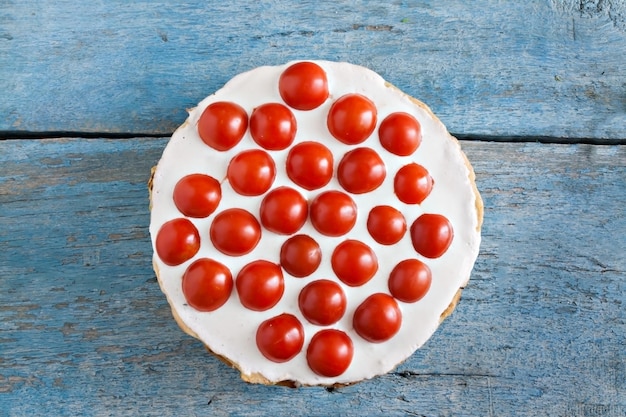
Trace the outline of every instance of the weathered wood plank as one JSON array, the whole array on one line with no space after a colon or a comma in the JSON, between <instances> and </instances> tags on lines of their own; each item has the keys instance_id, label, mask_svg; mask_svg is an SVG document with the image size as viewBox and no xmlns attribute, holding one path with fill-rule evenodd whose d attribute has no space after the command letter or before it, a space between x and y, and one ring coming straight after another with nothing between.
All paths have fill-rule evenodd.
<instances>
[{"instance_id":1,"label":"weathered wood plank","mask_svg":"<svg viewBox=\"0 0 626 417\"><path fill-rule=\"evenodd\" d=\"M151 269L146 183L151 167L158 159L166 140L149 138L121 140L0 141L0 415L172 415L295 415L558 416L623 416L626 412L626 214L626 147L463 142L463 146L474 165L486 207L482 250L472 277L456 310L422 349L389 375L331 392L318 387L297 390L249 385L240 381L237 373L206 353L201 344L182 333L175 325Z\"/></svg>"},{"instance_id":2,"label":"weathered wood plank","mask_svg":"<svg viewBox=\"0 0 626 417\"><path fill-rule=\"evenodd\" d=\"M0 132L41 131L163 134L170 132L185 119L185 111L236 74L260 65L281 63L294 59L345 60L372 68L399 87L429 104L453 132L464 135L529 136L626 140L626 3L620 1L537 0L520 2L472 1L412 1L392 2L335 0L331 1L189 2L116 0L101 2L12 0L0 2L0 120Z\"/></svg>"}]
</instances>

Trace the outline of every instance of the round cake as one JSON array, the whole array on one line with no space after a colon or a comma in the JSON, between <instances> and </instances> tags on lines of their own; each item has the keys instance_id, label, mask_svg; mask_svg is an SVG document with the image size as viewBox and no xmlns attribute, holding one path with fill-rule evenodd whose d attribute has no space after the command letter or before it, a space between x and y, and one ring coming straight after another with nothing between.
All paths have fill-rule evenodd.
<instances>
[{"instance_id":1,"label":"round cake","mask_svg":"<svg viewBox=\"0 0 626 417\"><path fill-rule=\"evenodd\" d=\"M353 64L322 61L298 61L279 66L260 67L234 77L223 88L201 101L172 137L151 177L151 235L154 252L153 265L160 285L182 330L204 342L208 349L239 370L245 381L267 384L310 385L346 385L389 372L426 342L457 302L478 254L483 211L472 168L454 138L425 105L400 91L371 70Z\"/></svg>"}]
</instances>

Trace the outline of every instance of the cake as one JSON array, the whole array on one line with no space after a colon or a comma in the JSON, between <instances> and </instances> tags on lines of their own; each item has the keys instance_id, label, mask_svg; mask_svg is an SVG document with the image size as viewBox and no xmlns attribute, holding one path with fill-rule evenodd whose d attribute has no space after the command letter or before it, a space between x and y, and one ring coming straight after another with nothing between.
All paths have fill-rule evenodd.
<instances>
[{"instance_id":1,"label":"cake","mask_svg":"<svg viewBox=\"0 0 626 417\"><path fill-rule=\"evenodd\" d=\"M154 271L179 326L227 363L239 370L244 381L266 384L335 386L356 383L391 371L425 343L454 308L469 278L478 254L483 211L472 168L457 142L426 105L400 91L370 69L351 64L325 61L297 61L278 66L260 67L238 75L190 110L188 119L174 132L152 174L150 183L151 233Z\"/></svg>"}]
</instances>

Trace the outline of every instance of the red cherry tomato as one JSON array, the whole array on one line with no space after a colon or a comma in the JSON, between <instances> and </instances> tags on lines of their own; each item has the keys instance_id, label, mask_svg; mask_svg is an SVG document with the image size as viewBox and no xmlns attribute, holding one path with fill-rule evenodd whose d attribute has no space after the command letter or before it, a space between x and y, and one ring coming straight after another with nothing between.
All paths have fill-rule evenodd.
<instances>
[{"instance_id":1,"label":"red cherry tomato","mask_svg":"<svg viewBox=\"0 0 626 417\"><path fill-rule=\"evenodd\" d=\"M394 191L399 200L407 204L420 204L430 193L434 183L432 178L426 169L422 166L415 163L411 163L402 167L397 173L394 179Z\"/></svg>"},{"instance_id":2,"label":"red cherry tomato","mask_svg":"<svg viewBox=\"0 0 626 417\"><path fill-rule=\"evenodd\" d=\"M375 343L380 343L389 340L399 331L402 320L402 316L400 308L394 298L389 295L382 293L375 293L363 301L357 308L353 317L353 326L355 330L361 337L370 342Z\"/></svg>"},{"instance_id":3,"label":"red cherry tomato","mask_svg":"<svg viewBox=\"0 0 626 417\"><path fill-rule=\"evenodd\" d=\"M233 286L233 281L231 272L226 266L214 260L206 258L202 258L195 261L188 267L183 276L182 283L182 290L188 304L195 309L199 311L213 311L224 305L230 296Z\"/></svg>"},{"instance_id":4,"label":"red cherry tomato","mask_svg":"<svg viewBox=\"0 0 626 417\"><path fill-rule=\"evenodd\" d=\"M166 264L172 266L179 265L192 258L198 251L200 247L200 237L198 232L192 222L184 218L178 218L167 222L162 225L157 234L155 243L156 251L160 259Z\"/></svg>"},{"instance_id":5,"label":"red cherry tomato","mask_svg":"<svg viewBox=\"0 0 626 417\"><path fill-rule=\"evenodd\" d=\"M385 179L386 173L384 162L374 150L369 148L358 148L346 153L338 165L337 177L340 184L346 191L355 194L360 194L372 191L380 186Z\"/></svg>"},{"instance_id":6,"label":"red cherry tomato","mask_svg":"<svg viewBox=\"0 0 626 417\"><path fill-rule=\"evenodd\" d=\"M430 288L432 277L430 268L424 263L416 259L407 259L396 265L390 274L388 285L391 295L397 299L404 302L409 303L417 302L424 297Z\"/></svg>"},{"instance_id":7,"label":"red cherry tomato","mask_svg":"<svg viewBox=\"0 0 626 417\"><path fill-rule=\"evenodd\" d=\"M183 215L195 218L203 218L208 216L215 211L221 199L221 188L219 182L212 177L202 174L192 174L184 177L176 183L173 193L173 198L176 206Z\"/></svg>"},{"instance_id":8,"label":"red cherry tomato","mask_svg":"<svg viewBox=\"0 0 626 417\"><path fill-rule=\"evenodd\" d=\"M324 326L330 325L339 321L344 314L346 309L346 297L340 285L333 281L323 279L310 282L301 291L298 300L299 307L304 317L310 322L317 325Z\"/></svg>"},{"instance_id":9,"label":"red cherry tomato","mask_svg":"<svg viewBox=\"0 0 626 417\"><path fill-rule=\"evenodd\" d=\"M199 119L197 128L200 137L206 144L219 151L225 151L235 146L241 140L247 129L248 125L248 117L246 111L240 106L231 102L216 102L209 105L203 112Z\"/></svg>"},{"instance_id":10,"label":"red cherry tomato","mask_svg":"<svg viewBox=\"0 0 626 417\"><path fill-rule=\"evenodd\" d=\"M353 200L347 195L341 192L332 190L321 193L312 201L310 208L310 215L312 224L317 231L326 236L340 236L345 234L351 230L356 223L357 213L357 207Z\"/></svg>"},{"instance_id":11,"label":"red cherry tomato","mask_svg":"<svg viewBox=\"0 0 626 417\"><path fill-rule=\"evenodd\" d=\"M327 119L327 126L331 135L340 141L346 144L352 145L360 143L366 140L372 133L376 127L377 119L377 110L374 103L366 97L359 94L347 94L335 101L331 107Z\"/></svg>"},{"instance_id":12,"label":"red cherry tomato","mask_svg":"<svg viewBox=\"0 0 626 417\"><path fill-rule=\"evenodd\" d=\"M277 103L268 103L255 108L252 113L250 119L250 132L253 139L256 143L265 149L270 150L280 150L285 149L291 145L295 137L297 128L296 119L290 110L284 105Z\"/></svg>"},{"instance_id":13,"label":"red cherry tomato","mask_svg":"<svg viewBox=\"0 0 626 417\"><path fill-rule=\"evenodd\" d=\"M353 358L354 350L352 341L348 335L340 330L332 329L326 329L318 332L313 336L307 349L307 362L312 371L321 376L328 377L335 377L344 373L350 365Z\"/></svg>"},{"instance_id":14,"label":"red cherry tomato","mask_svg":"<svg viewBox=\"0 0 626 417\"><path fill-rule=\"evenodd\" d=\"M227 177L232 187L237 193L247 196L256 196L264 193L269 190L275 178L276 172L275 163L269 154L262 150L256 149L250 149L242 152L233 157L228 166L227 171Z\"/></svg>"},{"instance_id":15,"label":"red cherry tomato","mask_svg":"<svg viewBox=\"0 0 626 417\"><path fill-rule=\"evenodd\" d=\"M381 145L387 150L392 153L401 156L407 156L412 154L419 146L422 140L421 127L419 123L412 115L402 112L398 112L391 114L384 119L380 125L379 130L379 137Z\"/></svg>"},{"instance_id":16,"label":"red cherry tomato","mask_svg":"<svg viewBox=\"0 0 626 417\"><path fill-rule=\"evenodd\" d=\"M345 240L338 245L333 252L331 259L332 268L339 279L347 285L354 287L362 285L369 281L375 274L378 269L378 261L376 255L370 247L360 241L354 240Z\"/></svg>"},{"instance_id":17,"label":"red cherry tomato","mask_svg":"<svg viewBox=\"0 0 626 417\"><path fill-rule=\"evenodd\" d=\"M367 229L374 240L379 243L385 245L391 245L400 241L404 235L407 229L406 222L401 212L391 206L381 205L373 208L370 212L367 221Z\"/></svg>"},{"instance_id":18,"label":"red cherry tomato","mask_svg":"<svg viewBox=\"0 0 626 417\"><path fill-rule=\"evenodd\" d=\"M281 248L280 255L280 263L287 273L299 278L311 275L319 266L321 262L321 250L319 244L312 238L307 235L296 235L284 242Z\"/></svg>"},{"instance_id":19,"label":"red cherry tomato","mask_svg":"<svg viewBox=\"0 0 626 417\"><path fill-rule=\"evenodd\" d=\"M452 242L454 234L452 226L449 220L444 216L437 214L427 214L422 215L415 220L410 229L411 238L414 249L420 254L431 259L440 257L446 252Z\"/></svg>"},{"instance_id":20,"label":"red cherry tomato","mask_svg":"<svg viewBox=\"0 0 626 417\"><path fill-rule=\"evenodd\" d=\"M256 332L256 343L259 350L267 359L279 363L286 362L294 358L302 349L304 342L304 330L302 325L296 317L290 314L284 313L283 314L273 317L261 323Z\"/></svg>"},{"instance_id":21,"label":"red cherry tomato","mask_svg":"<svg viewBox=\"0 0 626 417\"><path fill-rule=\"evenodd\" d=\"M282 297L284 290L284 279L280 266L271 262L263 260L258 260L250 263L243 267L237 276L235 285L242 305L251 310L258 311L264 311L269 309L276 305Z\"/></svg>"},{"instance_id":22,"label":"red cherry tomato","mask_svg":"<svg viewBox=\"0 0 626 417\"><path fill-rule=\"evenodd\" d=\"M282 98L290 107L300 110L311 110L321 105L328 97L329 93L327 79L325 71L317 64L310 62L299 62L288 67L281 75L279 81L279 91Z\"/></svg>"},{"instance_id":23,"label":"red cherry tomato","mask_svg":"<svg viewBox=\"0 0 626 417\"><path fill-rule=\"evenodd\" d=\"M216 215L210 227L210 237L213 244L217 250L227 255L234 256L240 256L248 253L254 249L258 243L261 237L261 230L260 225L254 216L250 213L242 209L232 208L223 211Z\"/></svg>"},{"instance_id":24,"label":"red cherry tomato","mask_svg":"<svg viewBox=\"0 0 626 417\"><path fill-rule=\"evenodd\" d=\"M320 143L314 142L302 142L291 148L287 157L286 166L287 176L298 185L308 190L318 189L328 184L332 177L333 173L333 156L331 151L326 147Z\"/></svg>"},{"instance_id":25,"label":"red cherry tomato","mask_svg":"<svg viewBox=\"0 0 626 417\"><path fill-rule=\"evenodd\" d=\"M260 216L261 224L267 229L278 234L289 235L295 233L303 226L307 219L308 213L308 207L307 202L298 191L284 186L276 188L268 193L263 199L260 208Z\"/></svg>"}]
</instances>

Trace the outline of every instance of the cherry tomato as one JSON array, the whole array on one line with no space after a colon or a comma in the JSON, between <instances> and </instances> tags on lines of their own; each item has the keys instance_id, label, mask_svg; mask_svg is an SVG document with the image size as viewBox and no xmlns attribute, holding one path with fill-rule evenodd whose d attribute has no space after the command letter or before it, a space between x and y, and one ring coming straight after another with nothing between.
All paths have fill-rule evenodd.
<instances>
[{"instance_id":1,"label":"cherry tomato","mask_svg":"<svg viewBox=\"0 0 626 417\"><path fill-rule=\"evenodd\" d=\"M454 234L452 226L449 220L444 216L437 214L427 214L420 215L411 226L410 231L411 238L414 249L420 254L428 258L437 258L443 255L449 247L453 239Z\"/></svg>"},{"instance_id":2,"label":"cherry tomato","mask_svg":"<svg viewBox=\"0 0 626 417\"><path fill-rule=\"evenodd\" d=\"M261 229L260 225L254 216L245 210L237 208L231 208L223 211L216 215L210 227L210 237L213 244L217 250L227 255L234 256L240 256L248 253L254 249L258 243L261 237Z\"/></svg>"},{"instance_id":3,"label":"cherry tomato","mask_svg":"<svg viewBox=\"0 0 626 417\"><path fill-rule=\"evenodd\" d=\"M325 71L317 64L310 62L299 62L288 67L281 75L279 81L279 91L282 98L290 107L300 110L311 110L321 105L328 97L329 93L327 79Z\"/></svg>"},{"instance_id":4,"label":"cherry tomato","mask_svg":"<svg viewBox=\"0 0 626 417\"><path fill-rule=\"evenodd\" d=\"M280 266L271 262L263 260L258 260L245 265L241 270L237 276L235 285L242 305L251 310L258 311L264 311L269 309L276 305L282 297L284 290L284 279Z\"/></svg>"},{"instance_id":5,"label":"cherry tomato","mask_svg":"<svg viewBox=\"0 0 626 417\"><path fill-rule=\"evenodd\" d=\"M306 141L308 142L302 142L292 147L287 156L286 167L287 174L291 180L300 186L308 190L318 189L328 184L332 177L333 173L333 154L329 149L320 143Z\"/></svg>"},{"instance_id":6,"label":"cherry tomato","mask_svg":"<svg viewBox=\"0 0 626 417\"><path fill-rule=\"evenodd\" d=\"M369 148L358 148L346 153L338 165L338 170L337 175L340 185L347 191L354 194L360 194L372 191L380 186L385 179L386 173L384 162L374 150Z\"/></svg>"},{"instance_id":7,"label":"cherry tomato","mask_svg":"<svg viewBox=\"0 0 626 417\"><path fill-rule=\"evenodd\" d=\"M203 112L199 119L197 128L200 137L206 144L219 151L225 151L235 146L241 140L247 129L248 125L248 117L246 111L240 106L231 102L216 102L209 105Z\"/></svg>"},{"instance_id":8,"label":"cherry tomato","mask_svg":"<svg viewBox=\"0 0 626 417\"><path fill-rule=\"evenodd\" d=\"M374 240L379 243L385 245L391 245L400 241L404 235L407 229L406 222L401 212L391 206L381 205L373 208L368 215L367 224L367 229Z\"/></svg>"},{"instance_id":9,"label":"cherry tomato","mask_svg":"<svg viewBox=\"0 0 626 417\"><path fill-rule=\"evenodd\" d=\"M280 253L280 261L281 265L286 272L294 276L299 278L311 275L319 266L321 262L321 250L319 245L314 239L307 235L297 235L290 238L283 243Z\"/></svg>"},{"instance_id":10,"label":"cherry tomato","mask_svg":"<svg viewBox=\"0 0 626 417\"><path fill-rule=\"evenodd\" d=\"M270 150L281 150L285 149L291 145L295 137L297 128L296 119L290 110L284 105L277 103L268 103L255 108L252 113L250 119L250 132L253 139L256 143L265 149Z\"/></svg>"},{"instance_id":11,"label":"cherry tomato","mask_svg":"<svg viewBox=\"0 0 626 417\"><path fill-rule=\"evenodd\" d=\"M208 216L215 211L221 199L221 188L219 182L212 177L202 174L192 174L186 176L179 180L175 186L173 193L173 198L176 206L183 215L195 218L203 218Z\"/></svg>"},{"instance_id":12,"label":"cherry tomato","mask_svg":"<svg viewBox=\"0 0 626 417\"><path fill-rule=\"evenodd\" d=\"M182 283L182 290L188 304L195 309L199 311L213 311L224 305L230 296L233 286L233 281L231 272L226 266L214 260L207 258L202 258L195 261L188 267L183 276Z\"/></svg>"},{"instance_id":13,"label":"cherry tomato","mask_svg":"<svg viewBox=\"0 0 626 417\"><path fill-rule=\"evenodd\" d=\"M192 222L184 218L178 218L167 222L162 225L157 234L155 243L156 251L160 259L166 264L172 266L179 265L192 258L198 251L200 247L200 237L198 232Z\"/></svg>"},{"instance_id":14,"label":"cherry tomato","mask_svg":"<svg viewBox=\"0 0 626 417\"><path fill-rule=\"evenodd\" d=\"M422 140L421 127L419 123L412 115L402 112L399 112L391 114L384 119L380 125L378 133L380 142L385 149L394 154L401 156L407 156L412 154L419 146Z\"/></svg>"},{"instance_id":15,"label":"cherry tomato","mask_svg":"<svg viewBox=\"0 0 626 417\"><path fill-rule=\"evenodd\" d=\"M432 277L430 268L424 263L417 259L407 259L396 265L390 274L388 285L391 295L397 299L404 302L411 303L418 301L424 297L430 288Z\"/></svg>"},{"instance_id":16,"label":"cherry tomato","mask_svg":"<svg viewBox=\"0 0 626 417\"><path fill-rule=\"evenodd\" d=\"M350 365L353 358L354 351L353 342L347 334L339 330L333 329L325 329L318 332L313 336L307 349L307 362L312 371L321 376L328 377L335 377L344 373Z\"/></svg>"},{"instance_id":17,"label":"cherry tomato","mask_svg":"<svg viewBox=\"0 0 626 417\"><path fill-rule=\"evenodd\" d=\"M366 97L359 94L347 94L335 101L331 107L327 119L327 126L331 135L340 141L346 144L352 145L360 143L366 140L372 133L376 127L377 119L377 110L374 103Z\"/></svg>"},{"instance_id":18,"label":"cherry tomato","mask_svg":"<svg viewBox=\"0 0 626 417\"><path fill-rule=\"evenodd\" d=\"M380 343L389 340L399 331L402 320L402 316L400 308L394 298L389 295L382 293L375 293L370 296L361 303L357 308L353 317L353 326L355 330L361 337L370 342L375 343Z\"/></svg>"},{"instance_id":19,"label":"cherry tomato","mask_svg":"<svg viewBox=\"0 0 626 417\"><path fill-rule=\"evenodd\" d=\"M260 208L260 216L261 224L267 229L278 234L289 235L295 233L303 226L307 219L308 213L308 207L307 202L298 191L288 187L283 186L274 189L267 194L262 200Z\"/></svg>"},{"instance_id":20,"label":"cherry tomato","mask_svg":"<svg viewBox=\"0 0 626 417\"><path fill-rule=\"evenodd\" d=\"M269 190L275 178L276 172L275 163L269 154L262 150L254 149L242 151L242 152L233 157L228 166L227 171L227 177L232 187L237 193L247 196L256 196L264 193Z\"/></svg>"},{"instance_id":21,"label":"cherry tomato","mask_svg":"<svg viewBox=\"0 0 626 417\"><path fill-rule=\"evenodd\" d=\"M280 363L289 361L297 355L302 349L304 342L304 330L302 325L296 317L290 314L284 313L283 314L273 317L261 323L256 332L256 343L259 350L266 358L274 362Z\"/></svg>"},{"instance_id":22,"label":"cherry tomato","mask_svg":"<svg viewBox=\"0 0 626 417\"><path fill-rule=\"evenodd\" d=\"M411 163L402 167L397 173L394 179L394 191L399 200L407 204L420 204L430 193L434 183L432 178L426 169L422 166L415 163Z\"/></svg>"},{"instance_id":23,"label":"cherry tomato","mask_svg":"<svg viewBox=\"0 0 626 417\"><path fill-rule=\"evenodd\" d=\"M330 190L319 194L312 202L310 208L310 215L312 224L317 231L326 236L339 236L343 235L352 229L356 222L357 214L357 207L353 200L347 195L339 191Z\"/></svg>"},{"instance_id":24,"label":"cherry tomato","mask_svg":"<svg viewBox=\"0 0 626 417\"><path fill-rule=\"evenodd\" d=\"M298 300L299 307L304 317L310 322L317 325L324 326L330 325L339 321L346 311L346 297L340 285L333 281L322 279L307 284L301 291Z\"/></svg>"},{"instance_id":25,"label":"cherry tomato","mask_svg":"<svg viewBox=\"0 0 626 417\"><path fill-rule=\"evenodd\" d=\"M369 281L375 274L378 269L378 260L373 250L365 244L356 240L345 240L337 246L333 252L331 259L332 268L339 279L347 285L354 287L362 285Z\"/></svg>"}]
</instances>

